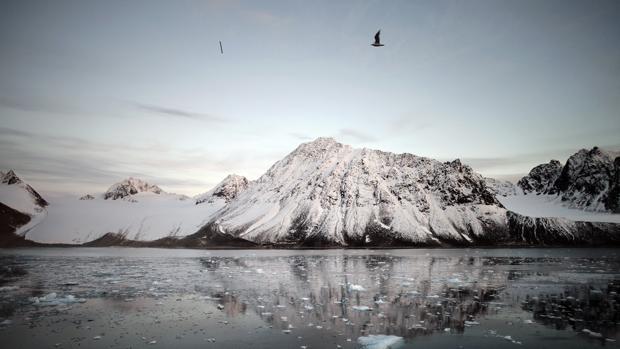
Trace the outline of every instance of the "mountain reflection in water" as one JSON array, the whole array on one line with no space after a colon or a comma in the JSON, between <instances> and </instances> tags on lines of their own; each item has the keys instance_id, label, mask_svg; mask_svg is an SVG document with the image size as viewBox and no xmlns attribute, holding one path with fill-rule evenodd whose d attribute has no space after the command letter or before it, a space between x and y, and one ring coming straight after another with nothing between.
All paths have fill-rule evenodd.
<instances>
[{"instance_id":1,"label":"mountain reflection in water","mask_svg":"<svg viewBox=\"0 0 620 349\"><path fill-rule=\"evenodd\" d=\"M173 299L187 297L204 304L206 314L214 308L231 320L255 317L277 332L292 333L304 329L318 329L354 341L359 337L375 334L394 335L410 340L435 333L465 333L480 327L480 322L487 318L507 319L504 322L540 323L551 329L576 331L587 340L610 342L618 338L620 277L620 261L615 250L539 250L373 250L285 251L174 251L119 249L77 249L75 255L35 250L32 254L4 253L0 258L3 266L23 272L0 275L0 287L8 287L0 295L1 316L9 318L20 309L26 312L32 307L33 296L54 293L88 299L122 300L125 307L140 306L136 299ZM520 344L516 338L501 335L513 343ZM488 328L486 336L496 335L495 330Z\"/></svg>"}]
</instances>

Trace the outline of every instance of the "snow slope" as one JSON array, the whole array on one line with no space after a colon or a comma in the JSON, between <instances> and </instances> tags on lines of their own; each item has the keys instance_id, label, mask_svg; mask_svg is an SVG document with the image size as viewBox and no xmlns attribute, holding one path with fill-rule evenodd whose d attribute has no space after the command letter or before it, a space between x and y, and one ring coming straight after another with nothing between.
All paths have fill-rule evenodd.
<instances>
[{"instance_id":1,"label":"snow slope","mask_svg":"<svg viewBox=\"0 0 620 349\"><path fill-rule=\"evenodd\" d=\"M620 214L591 211L575 208L571 208L564 205L561 198L555 195L546 195L542 194L538 195L532 194L526 195L522 195L498 196L497 198L507 209L525 216L536 217L558 217L568 219L573 221L596 222L601 222L620 223Z\"/></svg>"},{"instance_id":2,"label":"snow slope","mask_svg":"<svg viewBox=\"0 0 620 349\"><path fill-rule=\"evenodd\" d=\"M183 195L167 193L156 186L135 178L131 178L112 185L108 191L98 195L86 195L79 199L72 196L51 197L47 218L41 222L37 228L27 234L27 238L36 242L51 243L69 243L78 244L94 240L108 233L119 233L128 239L137 240L153 240L170 236L180 237L194 233L209 220L212 214L225 205L225 200L212 200L206 195L207 202L197 206L194 201Z\"/></svg>"},{"instance_id":3,"label":"snow slope","mask_svg":"<svg viewBox=\"0 0 620 349\"><path fill-rule=\"evenodd\" d=\"M212 189L205 193L195 196L194 199L196 204L211 203L221 200L226 203L227 203L237 197L237 195L248 187L250 182L245 177L233 174L229 175Z\"/></svg>"},{"instance_id":4,"label":"snow slope","mask_svg":"<svg viewBox=\"0 0 620 349\"><path fill-rule=\"evenodd\" d=\"M410 154L396 154L367 149L357 149L341 144L330 138L319 138L314 141L300 145L297 149L275 164L263 175L214 216L209 226L217 226L216 231L224 231L230 235L261 243L294 241L310 243L316 241L343 245L361 243L373 244L384 238L419 243L436 243L440 240L469 242L484 237L486 231L505 227L505 212L481 176L457 160L446 163Z\"/></svg>"},{"instance_id":5,"label":"snow slope","mask_svg":"<svg viewBox=\"0 0 620 349\"><path fill-rule=\"evenodd\" d=\"M30 218L29 222L21 226L15 230L15 234L22 235L37 226L47 215L46 207L49 203L44 199L29 185L22 180L12 169L4 173L0 171L0 202L13 209L29 216Z\"/></svg>"}]
</instances>

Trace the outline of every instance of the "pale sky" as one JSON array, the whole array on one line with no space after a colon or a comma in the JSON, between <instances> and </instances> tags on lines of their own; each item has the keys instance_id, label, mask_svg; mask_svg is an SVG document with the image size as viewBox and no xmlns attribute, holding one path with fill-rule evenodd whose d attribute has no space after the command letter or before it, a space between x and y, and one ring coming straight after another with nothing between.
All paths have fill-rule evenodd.
<instances>
[{"instance_id":1,"label":"pale sky","mask_svg":"<svg viewBox=\"0 0 620 349\"><path fill-rule=\"evenodd\" d=\"M0 169L14 168L41 192L95 193L128 176L143 177L169 191L192 195L205 191L232 172L255 179L300 143L322 136L332 136L345 144L449 160L460 158L484 175L511 179L552 158L563 161L578 149L596 146L619 148L620 138L620 1L519 0L459 1L127 1L17 1L3 1L0 18ZM382 29L383 48L370 47L376 30ZM218 41L223 42L224 54L220 54Z\"/></svg>"}]
</instances>

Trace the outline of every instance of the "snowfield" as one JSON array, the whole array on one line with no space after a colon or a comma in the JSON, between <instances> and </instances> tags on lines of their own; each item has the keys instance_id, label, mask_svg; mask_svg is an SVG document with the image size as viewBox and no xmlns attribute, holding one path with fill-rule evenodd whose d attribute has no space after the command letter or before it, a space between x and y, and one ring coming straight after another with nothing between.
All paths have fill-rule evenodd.
<instances>
[{"instance_id":1,"label":"snowfield","mask_svg":"<svg viewBox=\"0 0 620 349\"><path fill-rule=\"evenodd\" d=\"M561 197L556 195L532 194L524 195L501 196L497 196L498 200L509 210L526 216L535 217L557 217L569 219L573 221L598 222L620 223L620 214L584 210L570 207L565 203L561 201Z\"/></svg>"},{"instance_id":2,"label":"snowfield","mask_svg":"<svg viewBox=\"0 0 620 349\"><path fill-rule=\"evenodd\" d=\"M138 240L153 240L169 236L184 236L196 232L212 214L224 205L223 200L208 204L196 205L192 199L180 200L178 195L170 194L158 194L143 192L132 196L132 200L105 200L99 197L92 200L80 200L76 197L65 197L51 198L47 216L36 228L26 234L26 238L37 242L48 243L66 243L79 244L96 239L109 232L125 234L127 238Z\"/></svg>"}]
</instances>

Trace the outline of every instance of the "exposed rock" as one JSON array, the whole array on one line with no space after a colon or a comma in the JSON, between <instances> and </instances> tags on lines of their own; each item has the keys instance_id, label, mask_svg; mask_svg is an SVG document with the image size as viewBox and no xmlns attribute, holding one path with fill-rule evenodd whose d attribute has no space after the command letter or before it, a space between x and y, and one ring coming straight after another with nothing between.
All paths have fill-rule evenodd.
<instances>
[{"instance_id":1,"label":"exposed rock","mask_svg":"<svg viewBox=\"0 0 620 349\"><path fill-rule=\"evenodd\" d=\"M552 160L548 163L539 165L533 168L528 175L520 179L517 184L523 191L525 193L547 193L552 188L562 171L562 164L557 160Z\"/></svg>"},{"instance_id":2,"label":"exposed rock","mask_svg":"<svg viewBox=\"0 0 620 349\"><path fill-rule=\"evenodd\" d=\"M121 199L143 192L151 192L157 194L164 193L157 185L152 185L140 179L131 177L111 186L103 195L104 200L110 199L114 200Z\"/></svg>"}]
</instances>

